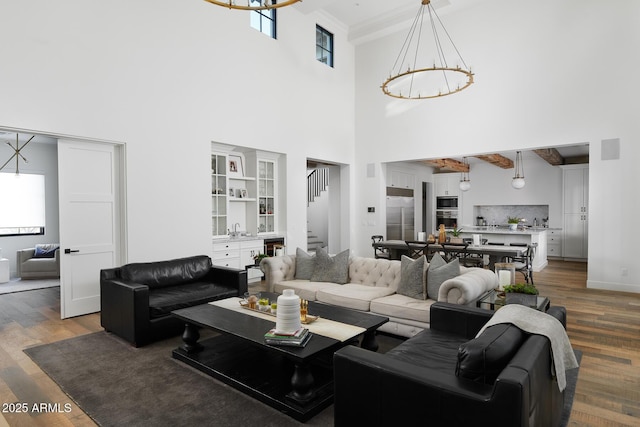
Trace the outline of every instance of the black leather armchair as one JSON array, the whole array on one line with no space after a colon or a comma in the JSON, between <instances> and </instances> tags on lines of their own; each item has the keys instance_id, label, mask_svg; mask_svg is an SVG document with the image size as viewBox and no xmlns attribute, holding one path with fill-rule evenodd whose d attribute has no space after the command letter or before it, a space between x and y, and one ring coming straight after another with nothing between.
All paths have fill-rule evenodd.
<instances>
[{"instance_id":1,"label":"black leather armchair","mask_svg":"<svg viewBox=\"0 0 640 427\"><path fill-rule=\"evenodd\" d=\"M203 255L191 257L157 262L127 264L121 267L101 270L100 275L101 297L101 324L107 331L115 334L138 347L160 339L181 334L184 329L184 323L171 315L171 311L229 297L244 295L247 290L247 278L246 271L224 267L213 266L210 257Z\"/></svg>"},{"instance_id":2,"label":"black leather armchair","mask_svg":"<svg viewBox=\"0 0 640 427\"><path fill-rule=\"evenodd\" d=\"M486 425L511 427L518 426L558 426L562 417L563 397L551 372L550 344L546 337L525 334L513 325L500 324L487 328L479 338L472 340L493 313L487 310L438 302L432 305L430 329L423 331L385 354L370 352L354 346L345 347L334 354L334 404L335 426L362 425L404 425L455 426ZM566 325L566 312L563 307L551 307L548 312ZM471 356L481 358L474 362Z\"/></svg>"}]
</instances>

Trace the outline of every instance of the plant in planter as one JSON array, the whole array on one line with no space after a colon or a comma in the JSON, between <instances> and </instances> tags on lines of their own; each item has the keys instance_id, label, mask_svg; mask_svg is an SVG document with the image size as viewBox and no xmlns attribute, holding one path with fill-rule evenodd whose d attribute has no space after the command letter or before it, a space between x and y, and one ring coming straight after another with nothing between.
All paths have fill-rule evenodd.
<instances>
[{"instance_id":1,"label":"plant in planter","mask_svg":"<svg viewBox=\"0 0 640 427\"><path fill-rule=\"evenodd\" d=\"M255 265L260 265L262 259L269 257L269 255L267 254L261 253L257 253L259 254L255 255L253 259L254 259Z\"/></svg>"},{"instance_id":2,"label":"plant in planter","mask_svg":"<svg viewBox=\"0 0 640 427\"><path fill-rule=\"evenodd\" d=\"M519 217L508 217L508 221L507 222L509 225L510 230L516 230L518 225L521 220Z\"/></svg>"},{"instance_id":3,"label":"plant in planter","mask_svg":"<svg viewBox=\"0 0 640 427\"><path fill-rule=\"evenodd\" d=\"M504 286L504 293L520 293L532 295L538 295L538 291L533 284L529 284L517 283L518 284L508 285Z\"/></svg>"},{"instance_id":4,"label":"plant in planter","mask_svg":"<svg viewBox=\"0 0 640 427\"><path fill-rule=\"evenodd\" d=\"M536 308L538 291L533 284L525 284L520 283L516 284L503 286L506 297L506 304L519 304L534 308Z\"/></svg>"},{"instance_id":5,"label":"plant in planter","mask_svg":"<svg viewBox=\"0 0 640 427\"><path fill-rule=\"evenodd\" d=\"M463 239L460 237L461 231L462 233L462 228L458 229L456 224L454 224L453 228L450 232L450 233L453 237L450 238L450 243L463 243Z\"/></svg>"}]
</instances>

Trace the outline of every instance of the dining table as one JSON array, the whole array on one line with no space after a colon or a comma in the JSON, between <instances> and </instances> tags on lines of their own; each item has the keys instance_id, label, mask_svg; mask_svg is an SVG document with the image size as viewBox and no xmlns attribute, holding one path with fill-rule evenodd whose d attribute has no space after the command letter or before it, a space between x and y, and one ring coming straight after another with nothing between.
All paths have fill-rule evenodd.
<instances>
[{"instance_id":1,"label":"dining table","mask_svg":"<svg viewBox=\"0 0 640 427\"><path fill-rule=\"evenodd\" d=\"M489 262L487 268L491 270L495 270L495 263L504 261L507 258L522 258L527 248L522 246L498 245L492 245L486 244L476 245L470 244L465 247L468 254L487 255ZM407 255L409 252L409 248L404 240L385 240L371 244L375 248L385 248L389 253L389 259L396 260L400 260L402 255ZM443 245L436 243L429 243L427 251L430 253L444 251ZM408 244L415 248L420 248L421 242L413 241ZM447 247L453 244L446 243ZM427 245L426 241L421 245Z\"/></svg>"}]
</instances>

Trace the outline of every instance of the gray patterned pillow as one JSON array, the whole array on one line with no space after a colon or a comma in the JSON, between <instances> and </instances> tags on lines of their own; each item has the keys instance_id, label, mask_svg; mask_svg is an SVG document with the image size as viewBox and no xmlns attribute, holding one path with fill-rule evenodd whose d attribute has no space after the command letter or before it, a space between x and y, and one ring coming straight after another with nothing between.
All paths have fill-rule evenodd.
<instances>
[{"instance_id":1,"label":"gray patterned pillow","mask_svg":"<svg viewBox=\"0 0 640 427\"><path fill-rule=\"evenodd\" d=\"M426 259L424 255L415 260L402 254L401 261L401 271L400 282L396 293L416 299L422 300L426 299L425 274L426 270Z\"/></svg>"},{"instance_id":2,"label":"gray patterned pillow","mask_svg":"<svg viewBox=\"0 0 640 427\"><path fill-rule=\"evenodd\" d=\"M460 266L458 257L449 263L447 263L437 252L433 257L427 271L427 295L429 299L438 300L439 289L442 283L448 279L456 277L460 275Z\"/></svg>"},{"instance_id":3,"label":"gray patterned pillow","mask_svg":"<svg viewBox=\"0 0 640 427\"><path fill-rule=\"evenodd\" d=\"M314 270L310 280L320 282L331 282L341 284L345 284L348 280L349 258L349 250L346 250L332 257L328 253L326 249L322 248L316 252L316 261Z\"/></svg>"},{"instance_id":4,"label":"gray patterned pillow","mask_svg":"<svg viewBox=\"0 0 640 427\"><path fill-rule=\"evenodd\" d=\"M296 248L296 262L295 279L302 280L309 280L311 277L315 267L316 261L316 257L309 254L300 248Z\"/></svg>"}]
</instances>

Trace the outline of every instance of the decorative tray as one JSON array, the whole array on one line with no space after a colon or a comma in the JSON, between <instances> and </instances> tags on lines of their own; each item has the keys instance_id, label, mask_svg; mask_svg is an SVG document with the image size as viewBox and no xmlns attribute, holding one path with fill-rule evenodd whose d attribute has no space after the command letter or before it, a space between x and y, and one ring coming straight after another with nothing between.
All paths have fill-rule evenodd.
<instances>
[{"instance_id":1,"label":"decorative tray","mask_svg":"<svg viewBox=\"0 0 640 427\"><path fill-rule=\"evenodd\" d=\"M278 316L270 311L265 311L255 308L251 308L248 303L247 301L241 300L239 302L242 308L252 311L265 314L271 316L275 317ZM305 321L301 321L302 324L308 324L312 323L318 319L319 319L319 316L316 316L307 314L306 319Z\"/></svg>"}]
</instances>

